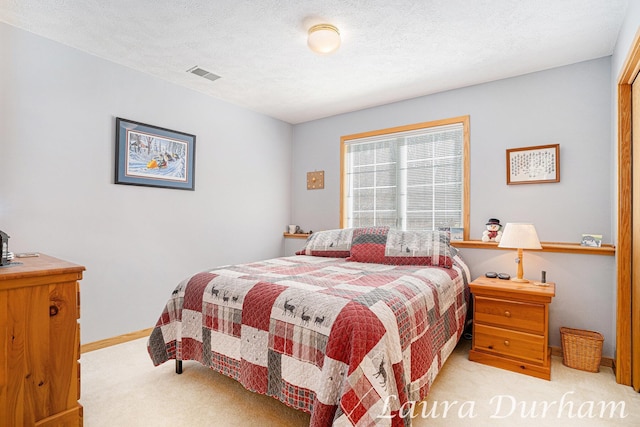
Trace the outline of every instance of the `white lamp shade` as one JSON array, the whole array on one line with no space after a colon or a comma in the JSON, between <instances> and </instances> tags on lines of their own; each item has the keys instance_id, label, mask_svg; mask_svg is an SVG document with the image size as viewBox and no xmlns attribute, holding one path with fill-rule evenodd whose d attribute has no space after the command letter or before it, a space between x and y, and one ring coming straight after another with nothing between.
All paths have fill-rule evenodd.
<instances>
[{"instance_id":1,"label":"white lamp shade","mask_svg":"<svg viewBox=\"0 0 640 427\"><path fill-rule=\"evenodd\" d=\"M339 30L335 26L328 24L319 24L310 28L308 32L308 46L313 51L320 54L328 54L334 52L339 48L341 41Z\"/></svg>"},{"instance_id":2,"label":"white lamp shade","mask_svg":"<svg viewBox=\"0 0 640 427\"><path fill-rule=\"evenodd\" d=\"M502 234L498 247L521 249L542 249L541 245L536 232L534 225L529 223L507 223Z\"/></svg>"}]
</instances>

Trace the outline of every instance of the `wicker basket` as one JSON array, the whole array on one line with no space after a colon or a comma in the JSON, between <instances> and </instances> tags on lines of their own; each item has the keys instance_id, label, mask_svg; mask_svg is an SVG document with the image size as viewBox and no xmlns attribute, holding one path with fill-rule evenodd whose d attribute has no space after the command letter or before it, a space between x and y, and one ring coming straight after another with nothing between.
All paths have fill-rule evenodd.
<instances>
[{"instance_id":1,"label":"wicker basket","mask_svg":"<svg viewBox=\"0 0 640 427\"><path fill-rule=\"evenodd\" d=\"M603 335L597 332L562 327L560 328L563 356L563 364L569 367L590 372L599 372L599 368L602 355L602 346L604 339Z\"/></svg>"}]
</instances>

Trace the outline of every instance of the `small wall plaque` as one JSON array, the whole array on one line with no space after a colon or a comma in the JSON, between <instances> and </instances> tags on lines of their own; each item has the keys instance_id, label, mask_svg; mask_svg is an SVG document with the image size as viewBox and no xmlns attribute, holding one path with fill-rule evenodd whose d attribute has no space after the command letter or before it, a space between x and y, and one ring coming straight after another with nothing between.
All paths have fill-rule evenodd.
<instances>
[{"instance_id":1,"label":"small wall plaque","mask_svg":"<svg viewBox=\"0 0 640 427\"><path fill-rule=\"evenodd\" d=\"M316 171L312 172L307 172L307 190L320 189L324 189L324 171Z\"/></svg>"}]
</instances>

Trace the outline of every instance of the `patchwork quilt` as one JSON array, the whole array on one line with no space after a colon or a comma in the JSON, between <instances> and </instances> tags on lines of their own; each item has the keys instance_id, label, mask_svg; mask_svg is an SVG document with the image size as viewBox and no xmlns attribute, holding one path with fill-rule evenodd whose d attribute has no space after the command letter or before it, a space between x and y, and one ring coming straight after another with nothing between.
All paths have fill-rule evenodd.
<instances>
[{"instance_id":1,"label":"patchwork quilt","mask_svg":"<svg viewBox=\"0 0 640 427\"><path fill-rule=\"evenodd\" d=\"M250 390L275 397L290 406L311 413L311 426L349 425L358 426L378 425L409 426L412 419L401 408L405 402L422 400L463 332L469 298L468 282L469 272L463 261L456 255L450 268L409 265L393 265L357 262L339 258L298 255L233 266L226 266L195 274L178 284L167 303L148 341L148 351L155 366L172 359L194 360L238 381Z\"/></svg>"}]
</instances>

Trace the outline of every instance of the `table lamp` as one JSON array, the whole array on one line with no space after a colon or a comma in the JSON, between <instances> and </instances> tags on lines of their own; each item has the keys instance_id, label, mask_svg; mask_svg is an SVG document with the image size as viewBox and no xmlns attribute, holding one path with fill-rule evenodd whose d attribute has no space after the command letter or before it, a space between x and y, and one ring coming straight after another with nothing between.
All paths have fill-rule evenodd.
<instances>
[{"instance_id":1,"label":"table lamp","mask_svg":"<svg viewBox=\"0 0 640 427\"><path fill-rule=\"evenodd\" d=\"M523 278L523 249L542 249L540 242L533 224L527 223L507 223L503 230L502 237L499 243L498 247L505 248L512 248L517 249L517 254L516 263L518 264L517 273L517 277L512 279L511 281L525 283L530 281Z\"/></svg>"}]
</instances>

